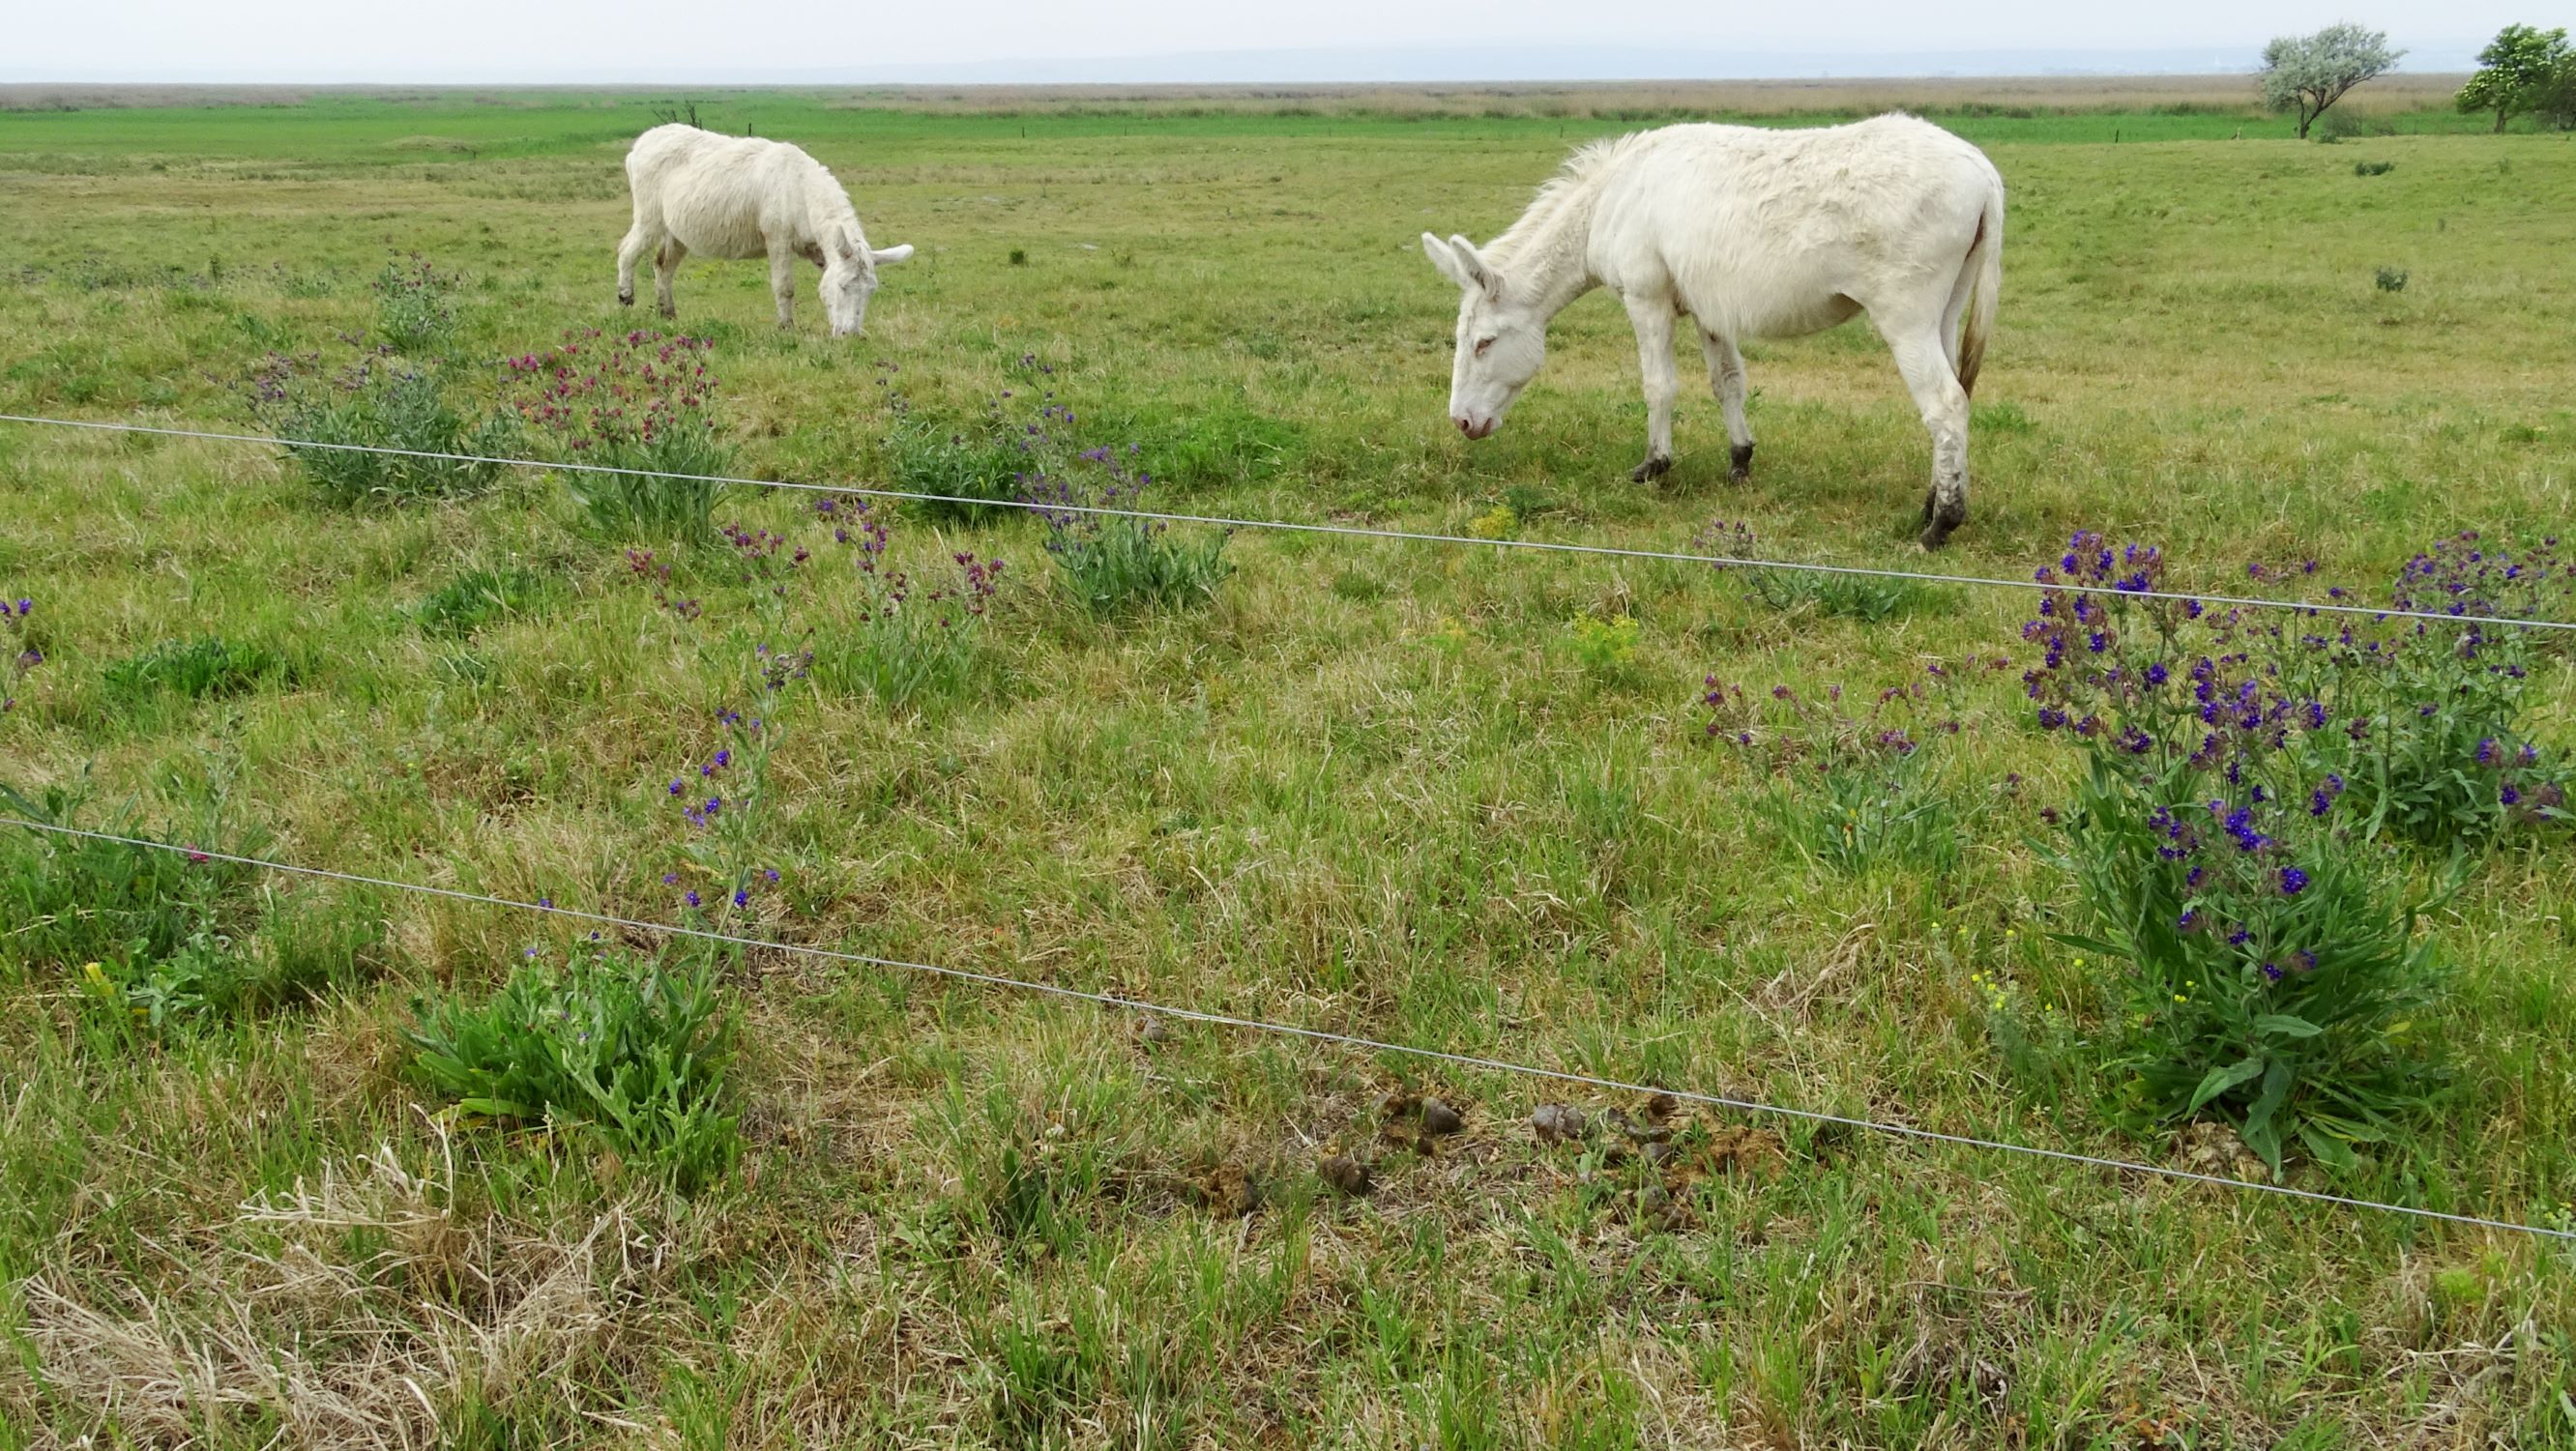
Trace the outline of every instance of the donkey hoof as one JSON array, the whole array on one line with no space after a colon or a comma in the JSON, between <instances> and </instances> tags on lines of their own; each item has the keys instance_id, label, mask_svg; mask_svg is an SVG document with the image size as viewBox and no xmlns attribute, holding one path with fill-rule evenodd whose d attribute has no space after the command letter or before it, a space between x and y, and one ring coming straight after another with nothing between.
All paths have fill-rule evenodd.
<instances>
[{"instance_id":1,"label":"donkey hoof","mask_svg":"<svg viewBox=\"0 0 2576 1451\"><path fill-rule=\"evenodd\" d=\"M622 307L632 307L635 300L634 295L631 291L620 291L617 295L617 302Z\"/></svg>"},{"instance_id":2,"label":"donkey hoof","mask_svg":"<svg viewBox=\"0 0 2576 1451\"><path fill-rule=\"evenodd\" d=\"M1660 478L1670 471L1673 462L1670 455L1651 455L1632 471L1630 477L1632 482L1647 483Z\"/></svg>"},{"instance_id":3,"label":"donkey hoof","mask_svg":"<svg viewBox=\"0 0 2576 1451\"><path fill-rule=\"evenodd\" d=\"M1753 454L1753 444L1735 445L1731 451L1730 476L1733 481L1740 483L1748 481L1750 477L1750 466Z\"/></svg>"},{"instance_id":4,"label":"donkey hoof","mask_svg":"<svg viewBox=\"0 0 2576 1451\"><path fill-rule=\"evenodd\" d=\"M1965 506L1939 508L1927 504L1925 523L1920 536L1920 543L1925 550L1936 550L1942 547L1955 528L1966 520Z\"/></svg>"}]
</instances>

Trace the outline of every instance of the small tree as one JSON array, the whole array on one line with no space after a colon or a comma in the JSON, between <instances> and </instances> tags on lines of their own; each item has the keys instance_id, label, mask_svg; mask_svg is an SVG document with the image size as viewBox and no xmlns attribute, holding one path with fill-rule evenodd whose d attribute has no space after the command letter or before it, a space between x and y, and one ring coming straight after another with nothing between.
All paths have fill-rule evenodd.
<instances>
[{"instance_id":1,"label":"small tree","mask_svg":"<svg viewBox=\"0 0 2576 1451\"><path fill-rule=\"evenodd\" d=\"M2551 72L2536 86L2532 99L2532 111L2550 125L2562 130L2576 130L2576 50L2561 58Z\"/></svg>"},{"instance_id":2,"label":"small tree","mask_svg":"<svg viewBox=\"0 0 2576 1451\"><path fill-rule=\"evenodd\" d=\"M2457 95L2456 104L2462 114L2493 110L2498 134L2502 132L2511 116L2538 111L2548 101L2555 82L2563 89L2563 75L2572 60L2564 27L2543 31L2531 25L2508 25L2478 54L2479 69Z\"/></svg>"},{"instance_id":3,"label":"small tree","mask_svg":"<svg viewBox=\"0 0 2576 1451\"><path fill-rule=\"evenodd\" d=\"M2388 72L2405 53L2388 46L2386 33L2342 22L2305 37L2277 37L2264 48L2261 78L2264 100L2273 110L2297 113L2299 138L2306 139L2317 118L2353 87Z\"/></svg>"}]
</instances>

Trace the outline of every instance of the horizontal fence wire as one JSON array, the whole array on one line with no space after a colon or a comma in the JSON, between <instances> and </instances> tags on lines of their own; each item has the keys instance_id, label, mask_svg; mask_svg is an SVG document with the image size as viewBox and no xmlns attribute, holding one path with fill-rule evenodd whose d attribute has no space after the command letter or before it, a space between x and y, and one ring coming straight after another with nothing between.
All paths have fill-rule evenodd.
<instances>
[{"instance_id":1,"label":"horizontal fence wire","mask_svg":"<svg viewBox=\"0 0 2576 1451\"><path fill-rule=\"evenodd\" d=\"M2576 1242L2576 1232L1933 1130L1900 1124L1623 1080L1188 1008L1008 976L769 940L212 851L1 816L2 825L308 877L542 914L596 925L933 976L1252 1032L1275 1035L1609 1091L1669 1096L1678 1101L1890 1136L2512 1233ZM1397 541L1901 580L1928 584L2101 595L2323 614L2556 630L2576 630L2576 623L2174 591L2128 591L2099 586L1561 542L1490 538L1343 525L949 495L858 485L832 485L736 476L683 474L582 463L455 453L102 421L0 413L0 422L299 449L349 452L566 472L654 478L832 495L977 505L1035 512Z\"/></svg>"},{"instance_id":2,"label":"horizontal fence wire","mask_svg":"<svg viewBox=\"0 0 2576 1451\"><path fill-rule=\"evenodd\" d=\"M2575 1231L2228 1177L1658 1085L1184 1007L998 974L758 938L682 924L653 922L611 914L229 853L0 815L0 825L82 840L185 855L192 862L212 862L537 914L579 923L942 978L1253 1033L1277 1036L1618 1093L1653 1095L1735 1112L1847 1128L1895 1138L1996 1153L2483 1229L2576 1243Z\"/></svg>"},{"instance_id":3,"label":"horizontal fence wire","mask_svg":"<svg viewBox=\"0 0 2576 1451\"><path fill-rule=\"evenodd\" d=\"M2401 619L2547 630L2576 630L2576 622L2177 591L2127 590L2109 586L1633 548L1608 545L1455 535L1350 525L1208 515L1016 499L991 499L859 485L840 485L732 476L677 473L583 463L480 455L90 420L0 413L0 422L166 437L615 476L650 478L776 490L1023 510L1044 515L1093 516L1238 529L1353 537L1419 543L1885 579L1931 584L2157 600L2392 620Z\"/></svg>"}]
</instances>

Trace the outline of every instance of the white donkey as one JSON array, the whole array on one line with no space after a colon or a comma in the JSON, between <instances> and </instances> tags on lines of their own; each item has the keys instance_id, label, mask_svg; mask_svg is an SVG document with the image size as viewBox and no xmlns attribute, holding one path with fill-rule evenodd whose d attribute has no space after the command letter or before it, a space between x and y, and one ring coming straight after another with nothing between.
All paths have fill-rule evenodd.
<instances>
[{"instance_id":1,"label":"white donkey","mask_svg":"<svg viewBox=\"0 0 2576 1451\"><path fill-rule=\"evenodd\" d=\"M1804 336L1866 311L1891 350L1933 441L1933 481L1924 506L1922 544L1936 548L1966 516L1968 399L1978 374L1999 294L2005 199L2000 176L1980 150L1912 116L1888 115L1853 124L1798 131L1688 123L1593 144L1576 153L1512 227L1481 250L1462 236L1421 238L1430 260L1462 289L1449 413L1470 440L1487 437L1544 360L1546 326L1556 313L1598 284L1620 295L1636 332L1648 410L1649 454L1630 476L1643 483L1670 468L1677 375L1673 349L1676 318L1693 318L1732 444L1732 474L1747 478L1754 441L1745 420L1746 381L1738 339Z\"/></svg>"},{"instance_id":2,"label":"white donkey","mask_svg":"<svg viewBox=\"0 0 2576 1451\"><path fill-rule=\"evenodd\" d=\"M910 258L913 246L871 250L847 195L826 168L795 146L769 140L725 136L678 123L646 130L625 159L633 204L633 223L618 252L618 301L632 306L636 263L650 252L655 256L658 307L664 317L674 316L673 279L680 261L691 251L733 259L767 255L780 328L793 325L793 262L799 257L823 267L820 295L833 337L861 332L868 300L879 284L878 268Z\"/></svg>"}]
</instances>

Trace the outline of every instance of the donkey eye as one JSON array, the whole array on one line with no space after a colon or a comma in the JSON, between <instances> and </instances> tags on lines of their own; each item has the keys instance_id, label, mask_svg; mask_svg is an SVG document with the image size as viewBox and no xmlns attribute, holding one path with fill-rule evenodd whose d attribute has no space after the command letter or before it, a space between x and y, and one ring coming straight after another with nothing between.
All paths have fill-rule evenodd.
<instances>
[{"instance_id":1,"label":"donkey eye","mask_svg":"<svg viewBox=\"0 0 2576 1451\"><path fill-rule=\"evenodd\" d=\"M1484 356L1496 341L1496 337L1488 336L1477 341L1474 345L1473 351L1476 356Z\"/></svg>"}]
</instances>

